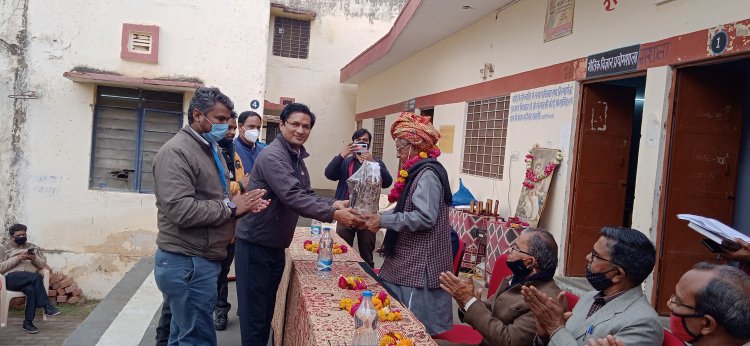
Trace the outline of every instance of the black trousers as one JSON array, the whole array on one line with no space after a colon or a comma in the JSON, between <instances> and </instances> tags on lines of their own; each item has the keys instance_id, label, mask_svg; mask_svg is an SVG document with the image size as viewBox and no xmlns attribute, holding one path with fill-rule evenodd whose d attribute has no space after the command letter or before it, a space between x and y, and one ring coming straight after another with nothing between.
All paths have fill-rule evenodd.
<instances>
[{"instance_id":1,"label":"black trousers","mask_svg":"<svg viewBox=\"0 0 750 346\"><path fill-rule=\"evenodd\" d=\"M217 283L218 297L217 308L224 308L228 312L231 308L231 303L228 302L228 283L229 281L227 276L230 270L231 265L234 260L235 248L235 244L233 243L227 246L227 256L221 263L221 271L220 271Z\"/></svg>"},{"instance_id":2,"label":"black trousers","mask_svg":"<svg viewBox=\"0 0 750 346\"><path fill-rule=\"evenodd\" d=\"M156 346L168 346L169 337L170 333L170 326L172 314L169 306L166 301L162 304L160 316L156 330L156 337L155 335Z\"/></svg>"},{"instance_id":3,"label":"black trousers","mask_svg":"<svg viewBox=\"0 0 750 346\"><path fill-rule=\"evenodd\" d=\"M353 242L356 234L359 253L364 261L374 268L374 262L373 253L375 249L376 241L376 234L366 230L359 230L346 227L339 223L337 226L336 233L347 242L347 243L353 250Z\"/></svg>"},{"instance_id":4,"label":"black trousers","mask_svg":"<svg viewBox=\"0 0 750 346\"><path fill-rule=\"evenodd\" d=\"M276 292L280 283L285 264L285 249L270 248L242 240L237 238L235 257L236 285L237 289L242 345L246 346L267 345L276 301Z\"/></svg>"},{"instance_id":5,"label":"black trousers","mask_svg":"<svg viewBox=\"0 0 750 346\"><path fill-rule=\"evenodd\" d=\"M7 289L13 291L18 291L22 292L26 295L25 316L25 320L32 321L34 320L37 307L38 308L42 308L50 304L47 293L47 288L44 287L43 277L39 273L23 271L19 271L5 274Z\"/></svg>"}]
</instances>

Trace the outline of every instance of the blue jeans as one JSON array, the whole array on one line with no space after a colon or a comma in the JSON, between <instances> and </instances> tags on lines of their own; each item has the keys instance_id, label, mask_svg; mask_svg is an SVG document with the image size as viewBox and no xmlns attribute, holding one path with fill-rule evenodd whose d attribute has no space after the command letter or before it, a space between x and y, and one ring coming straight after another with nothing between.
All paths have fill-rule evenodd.
<instances>
[{"instance_id":1,"label":"blue jeans","mask_svg":"<svg viewBox=\"0 0 750 346\"><path fill-rule=\"evenodd\" d=\"M221 266L219 261L210 261L200 257L190 257L157 249L155 257L155 268L154 272L157 285L163 295L165 303L169 305L172 315L170 326L169 345L216 345L217 341L212 316L213 309L217 301L217 279Z\"/></svg>"}]
</instances>

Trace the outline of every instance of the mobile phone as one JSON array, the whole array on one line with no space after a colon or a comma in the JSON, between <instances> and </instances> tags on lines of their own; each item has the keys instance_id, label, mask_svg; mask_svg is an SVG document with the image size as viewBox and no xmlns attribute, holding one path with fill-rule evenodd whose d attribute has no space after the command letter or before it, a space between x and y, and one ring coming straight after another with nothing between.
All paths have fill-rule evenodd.
<instances>
[{"instance_id":1,"label":"mobile phone","mask_svg":"<svg viewBox=\"0 0 750 346\"><path fill-rule=\"evenodd\" d=\"M358 147L354 152L356 154L361 154L366 152L368 148L368 144L366 143L362 143L358 142L353 144Z\"/></svg>"},{"instance_id":2,"label":"mobile phone","mask_svg":"<svg viewBox=\"0 0 750 346\"><path fill-rule=\"evenodd\" d=\"M707 238L705 238L700 242L713 253L724 253L725 249L719 244L714 241Z\"/></svg>"},{"instance_id":3,"label":"mobile phone","mask_svg":"<svg viewBox=\"0 0 750 346\"><path fill-rule=\"evenodd\" d=\"M32 255L34 254L34 250L33 248L29 248L27 251L27 254Z\"/></svg>"}]
</instances>

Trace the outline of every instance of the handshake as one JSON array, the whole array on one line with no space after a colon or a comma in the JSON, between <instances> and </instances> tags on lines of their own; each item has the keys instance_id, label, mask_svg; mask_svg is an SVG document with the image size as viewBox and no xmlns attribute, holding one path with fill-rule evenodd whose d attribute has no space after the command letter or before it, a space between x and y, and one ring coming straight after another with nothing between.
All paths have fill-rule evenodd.
<instances>
[{"instance_id":1,"label":"handshake","mask_svg":"<svg viewBox=\"0 0 750 346\"><path fill-rule=\"evenodd\" d=\"M335 201L332 206L336 209L333 218L337 221L348 227L358 229L365 229L376 234L380 228L380 214L372 214L364 215L349 207L349 200L343 201Z\"/></svg>"}]
</instances>

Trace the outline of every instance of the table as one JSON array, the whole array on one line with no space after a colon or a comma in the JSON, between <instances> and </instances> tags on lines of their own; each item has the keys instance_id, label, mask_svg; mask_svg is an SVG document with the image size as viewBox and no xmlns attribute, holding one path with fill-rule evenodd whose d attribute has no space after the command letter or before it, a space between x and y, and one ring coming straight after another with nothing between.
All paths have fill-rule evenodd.
<instances>
[{"instance_id":1,"label":"table","mask_svg":"<svg viewBox=\"0 0 750 346\"><path fill-rule=\"evenodd\" d=\"M489 216L481 216L472 214L458 209L450 208L449 214L449 218L451 225L458 234L460 239L464 241L465 245L465 251L461 263L460 268L465 271L471 270L478 264L486 260L486 280L489 282L492 270L496 261L497 257L504 253L516 239L520 233L521 229L506 227L504 222L500 218ZM477 231L486 232L486 241L484 242L475 236Z\"/></svg>"},{"instance_id":2,"label":"table","mask_svg":"<svg viewBox=\"0 0 750 346\"><path fill-rule=\"evenodd\" d=\"M369 288L376 294L383 289L374 278L368 275L361 266L364 262L356 252L351 250L347 253L334 256L333 270L329 278L322 278L317 271L316 264L317 256L303 248L302 242L309 238L309 227L298 227L295 232L293 243L286 251L286 265L277 294L277 302L272 324L274 331L274 345L350 345L354 327L354 318L338 307L340 299L345 297L356 298L362 292L342 289L337 286L338 275L356 275L365 278ZM436 345L427 333L424 327L415 316L394 299L393 304L402 310L403 320L392 322L379 322L378 331L381 336L388 332L401 332L414 341L416 345ZM335 242L344 244L343 240L336 234L332 234Z\"/></svg>"}]
</instances>

